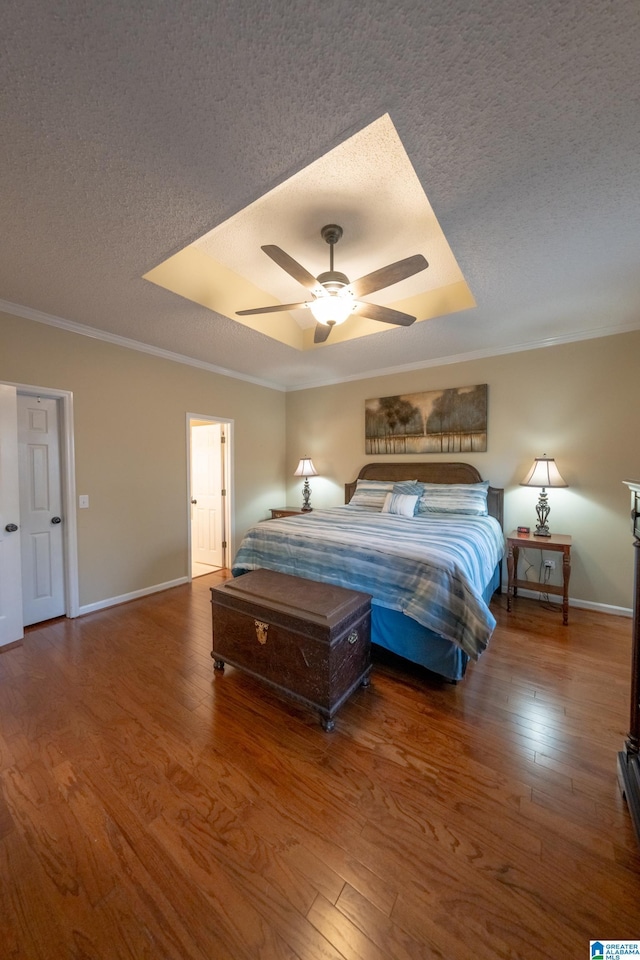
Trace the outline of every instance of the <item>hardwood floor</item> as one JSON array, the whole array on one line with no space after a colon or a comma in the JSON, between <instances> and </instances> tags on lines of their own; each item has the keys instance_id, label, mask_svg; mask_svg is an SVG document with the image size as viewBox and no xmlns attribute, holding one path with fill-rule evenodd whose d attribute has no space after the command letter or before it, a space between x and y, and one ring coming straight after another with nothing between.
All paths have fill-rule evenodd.
<instances>
[{"instance_id":1,"label":"hardwood floor","mask_svg":"<svg viewBox=\"0 0 640 960\"><path fill-rule=\"evenodd\" d=\"M502 596L492 605L499 623L488 650L457 687L377 654L370 688L358 690L337 715L335 732L324 733L316 716L229 667L222 676L212 670L209 587L224 579L224 570L178 588L73 621L62 619L28 629L23 646L0 654L0 957L51 960L113 958L191 960L352 960L589 958L589 940L640 938L640 851L616 779L616 755L627 733L631 622L572 608L569 627L562 627L560 611L520 597L509 615Z\"/></svg>"}]
</instances>

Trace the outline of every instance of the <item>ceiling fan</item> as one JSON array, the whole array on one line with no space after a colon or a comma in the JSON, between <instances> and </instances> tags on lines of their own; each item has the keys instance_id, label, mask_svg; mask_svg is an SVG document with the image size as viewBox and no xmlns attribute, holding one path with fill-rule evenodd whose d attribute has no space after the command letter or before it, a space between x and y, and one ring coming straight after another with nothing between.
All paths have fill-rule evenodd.
<instances>
[{"instance_id":1,"label":"ceiling fan","mask_svg":"<svg viewBox=\"0 0 640 960\"><path fill-rule=\"evenodd\" d=\"M316 278L277 245L265 245L260 248L278 265L311 292L313 299L303 302L277 305L237 311L236 315L243 316L285 311L301 308L309 308L317 321L313 341L319 343L326 341L335 325L344 322L352 313L378 321L405 326L413 324L417 318L391 308L362 301L360 298L405 279L427 268L428 263L424 256L418 254L390 264L351 282L345 274L334 270L334 247L343 234L343 230L338 224L328 224L321 229L321 237L330 245L330 269Z\"/></svg>"}]
</instances>

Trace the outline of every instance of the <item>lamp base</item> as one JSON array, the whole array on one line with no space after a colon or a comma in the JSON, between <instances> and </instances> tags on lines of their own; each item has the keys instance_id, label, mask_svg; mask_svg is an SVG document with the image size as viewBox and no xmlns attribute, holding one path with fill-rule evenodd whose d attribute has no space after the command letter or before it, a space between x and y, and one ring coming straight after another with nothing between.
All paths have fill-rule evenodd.
<instances>
[{"instance_id":1,"label":"lamp base","mask_svg":"<svg viewBox=\"0 0 640 960\"><path fill-rule=\"evenodd\" d=\"M550 512L547 495L545 488L543 487L539 496L538 502L536 506L536 512L538 520L534 536L541 537L551 537L547 521Z\"/></svg>"},{"instance_id":2,"label":"lamp base","mask_svg":"<svg viewBox=\"0 0 640 960\"><path fill-rule=\"evenodd\" d=\"M305 477L303 488L303 501L301 509L301 512L308 512L312 510L310 503L310 486L307 478Z\"/></svg>"}]
</instances>

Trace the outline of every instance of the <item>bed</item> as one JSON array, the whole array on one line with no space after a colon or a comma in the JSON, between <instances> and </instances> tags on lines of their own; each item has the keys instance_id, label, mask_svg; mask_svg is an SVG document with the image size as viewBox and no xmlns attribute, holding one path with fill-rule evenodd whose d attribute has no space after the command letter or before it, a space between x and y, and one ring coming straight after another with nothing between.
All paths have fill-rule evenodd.
<instances>
[{"instance_id":1,"label":"bed","mask_svg":"<svg viewBox=\"0 0 640 960\"><path fill-rule=\"evenodd\" d=\"M355 481L345 484L345 505L262 522L248 530L233 561L232 572L235 577L254 569L265 568L366 592L372 595L372 643L454 682L463 678L469 661L477 659L486 648L496 623L488 604L493 593L500 588L503 550L503 491L484 482L474 465L461 462L381 462L364 465Z\"/></svg>"}]
</instances>

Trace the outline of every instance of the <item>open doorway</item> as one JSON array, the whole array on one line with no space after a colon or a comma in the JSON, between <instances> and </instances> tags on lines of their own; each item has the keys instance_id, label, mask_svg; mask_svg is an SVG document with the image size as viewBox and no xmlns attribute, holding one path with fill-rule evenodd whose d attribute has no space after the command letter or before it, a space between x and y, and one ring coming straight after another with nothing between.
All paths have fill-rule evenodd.
<instances>
[{"instance_id":1,"label":"open doorway","mask_svg":"<svg viewBox=\"0 0 640 960\"><path fill-rule=\"evenodd\" d=\"M231 423L217 418L188 414L188 462L190 515L189 532L190 554L190 574L193 579L228 566L230 518L230 497L229 493L230 463Z\"/></svg>"}]
</instances>

